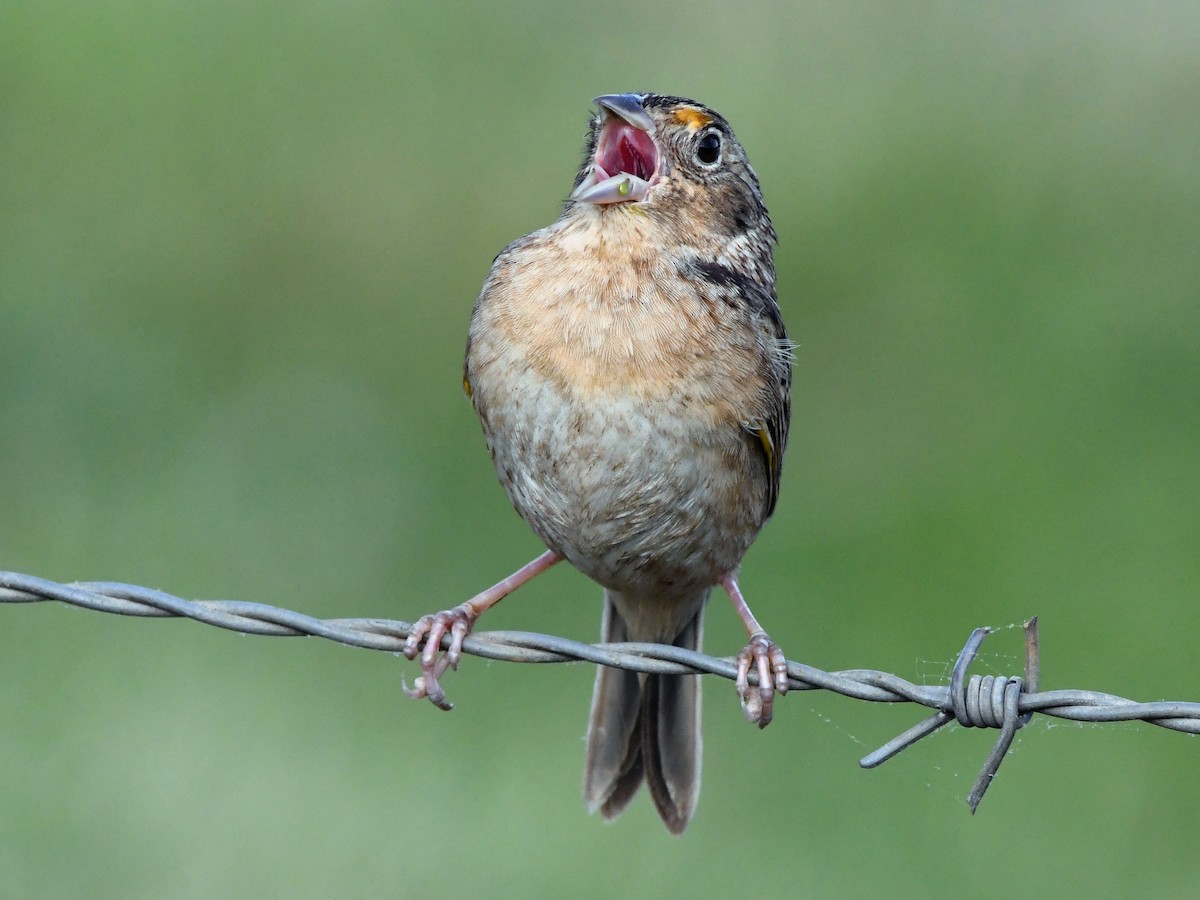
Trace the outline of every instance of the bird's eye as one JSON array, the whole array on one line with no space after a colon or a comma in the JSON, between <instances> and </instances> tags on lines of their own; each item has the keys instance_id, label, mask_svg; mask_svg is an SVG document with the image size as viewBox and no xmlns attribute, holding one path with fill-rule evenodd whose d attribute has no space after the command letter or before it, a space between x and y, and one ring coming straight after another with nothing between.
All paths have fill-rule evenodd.
<instances>
[{"instance_id":1,"label":"bird's eye","mask_svg":"<svg viewBox=\"0 0 1200 900\"><path fill-rule=\"evenodd\" d=\"M721 153L721 137L719 133L714 131L708 131L700 138L695 151L696 159L701 163L710 167L719 161Z\"/></svg>"}]
</instances>

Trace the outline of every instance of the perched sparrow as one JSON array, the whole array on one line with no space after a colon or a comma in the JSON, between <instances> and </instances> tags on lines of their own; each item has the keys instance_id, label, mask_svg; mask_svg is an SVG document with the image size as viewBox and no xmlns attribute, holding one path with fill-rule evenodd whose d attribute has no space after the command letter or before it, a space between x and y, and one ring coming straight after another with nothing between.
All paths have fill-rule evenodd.
<instances>
[{"instance_id":1,"label":"perched sparrow","mask_svg":"<svg viewBox=\"0 0 1200 900\"><path fill-rule=\"evenodd\" d=\"M776 238L753 170L725 118L697 102L653 94L601 95L574 188L558 221L511 244L497 257L474 308L468 338L464 384L478 414L498 475L514 507L550 549L527 566L458 607L419 620L404 651L411 660L421 648L422 675L411 692L449 709L437 677L458 663L462 640L483 610L563 558L604 587L603 640L661 642L688 648L700 647L704 607L715 584L726 589L751 638L738 657L737 689L747 718L764 727L771 721L774 693L787 691L786 659L748 609L735 580L742 558L775 506L790 415L790 349L777 303L772 251ZM700 775L700 677L647 675L600 666L591 707L584 785L586 805L611 820L622 812L644 780L669 831L682 833L697 803ZM440 642L449 633L449 648L439 656Z\"/></svg>"}]
</instances>

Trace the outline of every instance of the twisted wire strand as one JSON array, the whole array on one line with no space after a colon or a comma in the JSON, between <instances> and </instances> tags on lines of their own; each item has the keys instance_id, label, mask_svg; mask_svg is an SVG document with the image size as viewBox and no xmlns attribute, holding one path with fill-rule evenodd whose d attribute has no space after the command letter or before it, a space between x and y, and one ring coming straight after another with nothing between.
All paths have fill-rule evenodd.
<instances>
[{"instance_id":1,"label":"twisted wire strand","mask_svg":"<svg viewBox=\"0 0 1200 900\"><path fill-rule=\"evenodd\" d=\"M1026 623L1026 676L967 676L967 671L990 628L976 628L959 655L949 685L917 685L893 674L866 668L828 672L796 662L787 664L790 690L826 690L852 699L884 703L916 703L935 712L861 760L863 768L876 767L954 720L964 727L997 728L1001 733L967 801L974 812L1019 729L1036 713L1066 720L1091 723L1139 721L1190 734L1200 734L1200 703L1184 701L1139 702L1107 693L1085 690L1038 691L1037 618ZM400 653L413 625L405 621L369 618L321 619L267 604L229 600L189 601L152 588L112 582L79 582L64 584L20 573L0 572L0 603L32 603L54 601L91 610L125 616L186 618L237 632L266 636L314 636L353 647ZM556 636L522 631L487 631L467 635L462 652L494 660L525 663L585 662L653 674L710 674L734 681L737 673L734 660L667 645L647 643L588 644Z\"/></svg>"}]
</instances>

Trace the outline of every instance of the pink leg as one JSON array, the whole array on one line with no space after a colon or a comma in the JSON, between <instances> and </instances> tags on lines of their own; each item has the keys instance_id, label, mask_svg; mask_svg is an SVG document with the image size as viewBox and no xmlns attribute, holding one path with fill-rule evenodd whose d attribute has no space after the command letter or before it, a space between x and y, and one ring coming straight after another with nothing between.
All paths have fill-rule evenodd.
<instances>
[{"instance_id":1,"label":"pink leg","mask_svg":"<svg viewBox=\"0 0 1200 900\"><path fill-rule=\"evenodd\" d=\"M448 667L456 669L460 658L463 640L483 613L514 590L563 559L558 553L549 550L506 578L455 608L424 616L413 625L403 648L404 656L413 660L420 648L422 675L417 678L412 689L405 688L406 693L413 698L427 698L442 710L452 709L438 680ZM439 656L442 641L449 632L450 641L446 651Z\"/></svg>"},{"instance_id":2,"label":"pink leg","mask_svg":"<svg viewBox=\"0 0 1200 900\"><path fill-rule=\"evenodd\" d=\"M772 721L774 692L786 693L788 688L787 663L782 651L768 636L752 613L741 592L736 580L736 573L730 572L720 582L729 595L736 612L745 625L750 636L750 642L738 653L736 686L744 713L749 720L764 728ZM757 673L758 686L753 690L749 684L748 677L752 665Z\"/></svg>"}]
</instances>

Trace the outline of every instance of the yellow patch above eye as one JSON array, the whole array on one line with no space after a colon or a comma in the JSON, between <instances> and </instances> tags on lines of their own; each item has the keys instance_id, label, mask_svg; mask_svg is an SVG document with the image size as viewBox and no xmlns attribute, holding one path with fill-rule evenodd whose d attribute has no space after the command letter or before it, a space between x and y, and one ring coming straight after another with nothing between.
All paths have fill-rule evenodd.
<instances>
[{"instance_id":1,"label":"yellow patch above eye","mask_svg":"<svg viewBox=\"0 0 1200 900\"><path fill-rule=\"evenodd\" d=\"M698 130L710 124L714 121L712 117L693 107L682 107L673 113L674 118L680 123L687 126L692 131Z\"/></svg>"}]
</instances>

